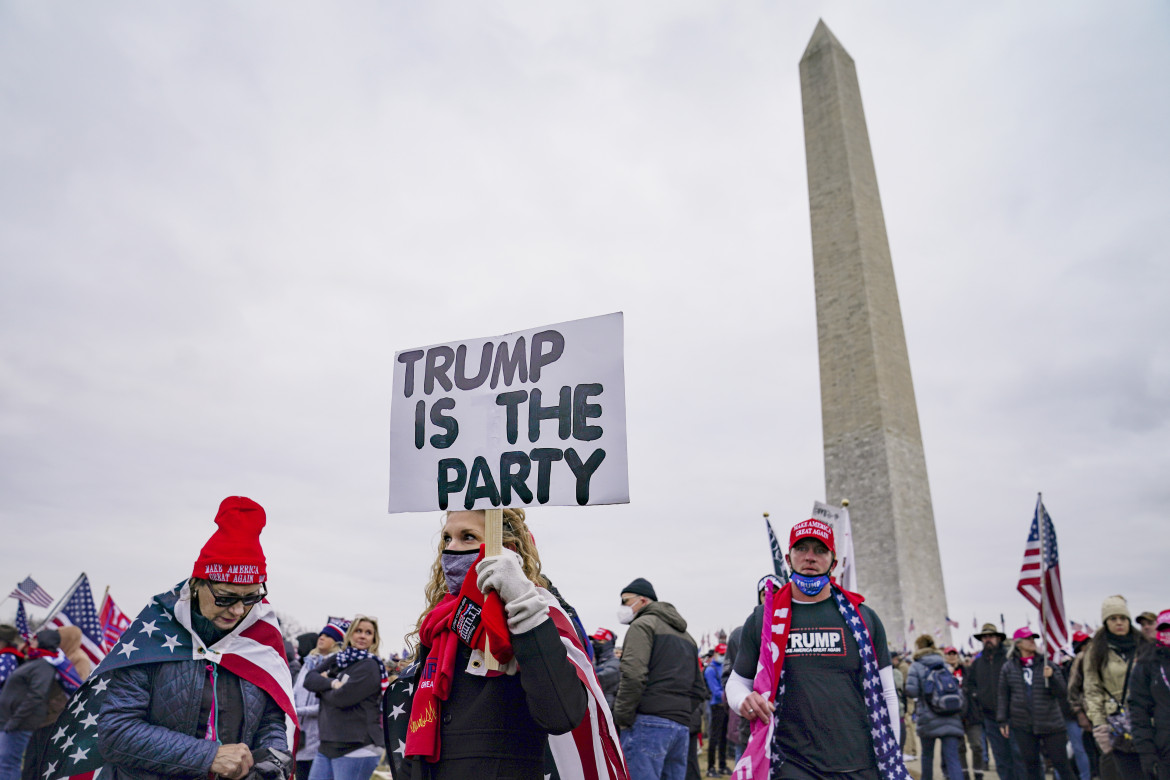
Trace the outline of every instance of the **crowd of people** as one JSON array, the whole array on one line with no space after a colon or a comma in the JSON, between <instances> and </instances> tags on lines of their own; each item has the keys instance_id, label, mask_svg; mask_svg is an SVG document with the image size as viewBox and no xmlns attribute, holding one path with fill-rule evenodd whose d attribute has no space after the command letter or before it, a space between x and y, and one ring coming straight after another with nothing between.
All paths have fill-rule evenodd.
<instances>
[{"instance_id":1,"label":"crowd of people","mask_svg":"<svg viewBox=\"0 0 1170 780\"><path fill-rule=\"evenodd\" d=\"M1049 657L1028 627L1007 634L988 623L977 636L984 647L971 657L922 634L909 654L892 649L879 614L832 577L837 561L833 527L814 518L792 528L786 558L791 580L766 575L757 586L755 607L736 628L702 656L683 616L642 577L618 590L618 620L627 627L621 648L608 627L587 634L572 607L548 580L522 509L503 510L503 553L486 556L487 525L483 511L447 512L407 657L383 656L379 621L366 615L332 619L317 632L285 640L267 598L266 563L260 540L265 511L249 498L223 500L210 535L184 584L157 594L95 669L91 669L77 628L41 629L26 642L12 626L0 626L0 780L57 780L99 772L102 780L182 778L244 780L368 780L384 760L395 780L592 778L678 780L701 777L699 744L706 742L706 776L769 780L908 780L907 761L919 763L922 780L932 780L937 745L945 780L981 780L993 770L1001 780L1042 780L1046 767L1059 780L1170 780L1170 612L1138 614L1136 626L1123 596L1105 599L1099 632L1073 636L1073 655Z\"/></svg>"}]
</instances>

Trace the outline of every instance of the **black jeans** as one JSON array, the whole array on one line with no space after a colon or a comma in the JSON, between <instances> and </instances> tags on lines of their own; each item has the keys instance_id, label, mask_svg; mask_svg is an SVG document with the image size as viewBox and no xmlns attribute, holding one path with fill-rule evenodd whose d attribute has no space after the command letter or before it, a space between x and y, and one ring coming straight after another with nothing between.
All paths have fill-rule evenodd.
<instances>
[{"instance_id":1,"label":"black jeans","mask_svg":"<svg viewBox=\"0 0 1170 780\"><path fill-rule=\"evenodd\" d=\"M1143 777L1139 755L1135 752L1121 751L1114 749L1110 754L1100 756L1100 769L1102 780L1142 780Z\"/></svg>"},{"instance_id":2,"label":"black jeans","mask_svg":"<svg viewBox=\"0 0 1170 780\"><path fill-rule=\"evenodd\" d=\"M1067 733L1063 731L1047 734L1036 734L1028 730L1011 727L1010 738L1018 747L1021 755L1025 776L1024 780L1044 780L1040 759L1041 752L1060 777L1071 778L1076 777L1067 756Z\"/></svg>"},{"instance_id":3,"label":"black jeans","mask_svg":"<svg viewBox=\"0 0 1170 780\"><path fill-rule=\"evenodd\" d=\"M728 704L716 704L711 706L711 713L708 738L708 756L707 767L709 771L716 767L716 753L718 753L718 768L727 768L727 738Z\"/></svg>"}]
</instances>

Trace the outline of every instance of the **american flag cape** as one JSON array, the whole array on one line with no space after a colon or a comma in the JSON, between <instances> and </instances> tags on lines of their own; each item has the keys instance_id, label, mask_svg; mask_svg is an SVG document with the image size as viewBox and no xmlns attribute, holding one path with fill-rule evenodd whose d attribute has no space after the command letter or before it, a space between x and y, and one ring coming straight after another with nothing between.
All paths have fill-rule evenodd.
<instances>
[{"instance_id":1,"label":"american flag cape","mask_svg":"<svg viewBox=\"0 0 1170 780\"><path fill-rule=\"evenodd\" d=\"M105 656L106 652L102 647L102 631L87 575L83 572L67 592L62 600L44 621L43 627L60 628L67 626L77 626L81 631L81 649L95 665L99 664Z\"/></svg>"},{"instance_id":2,"label":"american flag cape","mask_svg":"<svg viewBox=\"0 0 1170 780\"><path fill-rule=\"evenodd\" d=\"M587 692L587 707L585 716L576 728L564 735L549 735L548 744L552 765L546 762L545 777L556 780L630 780L610 711L599 683L569 616L554 595L542 588L537 590L546 604L567 654ZM407 670L387 691L384 701L384 717L388 739L386 745L388 761L395 779L405 777L402 765L405 749L405 739L416 675Z\"/></svg>"},{"instance_id":3,"label":"american flag cape","mask_svg":"<svg viewBox=\"0 0 1170 780\"><path fill-rule=\"evenodd\" d=\"M42 608L48 608L52 605L53 601L52 597L38 584L29 576L19 583L9 596L22 602L26 601Z\"/></svg>"},{"instance_id":4,"label":"american flag cape","mask_svg":"<svg viewBox=\"0 0 1170 780\"><path fill-rule=\"evenodd\" d=\"M1063 600L1057 538L1052 521L1043 505L1042 500L1038 499L1027 541L1017 589L1042 615L1042 632L1050 653L1054 648L1069 648L1070 638Z\"/></svg>"},{"instance_id":5,"label":"american flag cape","mask_svg":"<svg viewBox=\"0 0 1170 780\"><path fill-rule=\"evenodd\" d=\"M283 642L275 612L267 601L257 604L231 633L212 646L206 647L191 628L191 607L189 587L185 581L172 590L154 597L123 634L118 644L101 662L71 700L57 721L42 763L42 780L56 780L95 771L105 763L97 747L98 718L113 671L137 665L184 660L203 660L214 663L259 687L269 694L285 713L289 747L295 745L296 719L292 699L292 680L284 654Z\"/></svg>"}]
</instances>

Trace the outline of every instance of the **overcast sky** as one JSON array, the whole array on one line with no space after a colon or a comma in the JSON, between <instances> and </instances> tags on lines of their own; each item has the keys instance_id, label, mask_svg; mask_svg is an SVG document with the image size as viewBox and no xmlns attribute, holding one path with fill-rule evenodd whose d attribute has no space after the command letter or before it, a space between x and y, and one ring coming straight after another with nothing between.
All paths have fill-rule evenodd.
<instances>
[{"instance_id":1,"label":"overcast sky","mask_svg":"<svg viewBox=\"0 0 1170 780\"><path fill-rule=\"evenodd\" d=\"M642 575L689 620L695 636L741 623L770 564L760 513L770 511L782 535L824 494L816 328L798 61L821 16L856 61L901 298L951 615L964 626L1006 615L1009 631L1031 614L1015 586L1037 491L1042 491L1058 532L1068 614L1098 625L1101 598L1121 591L1136 611L1170 607L1166 510L1170 492L1170 273L1166 245L1170 208L1170 8L1164 2L907 4L643 1L637 3L76 3L6 0L0 13L0 587L31 574L56 597L84 570L129 613L188 574L223 496L247 494L268 510L264 541L273 604L315 631L329 614L375 613L394 648L418 616L440 516L386 514L392 358L396 350L624 311L631 504L529 512L546 569L590 629L615 625L619 590Z\"/></svg>"}]
</instances>

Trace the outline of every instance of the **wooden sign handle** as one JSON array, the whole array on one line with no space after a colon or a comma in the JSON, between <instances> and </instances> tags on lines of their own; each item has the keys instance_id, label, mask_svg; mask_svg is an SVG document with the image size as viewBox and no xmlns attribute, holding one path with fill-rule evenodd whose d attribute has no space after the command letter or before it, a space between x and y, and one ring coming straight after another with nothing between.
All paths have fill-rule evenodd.
<instances>
[{"instance_id":1,"label":"wooden sign handle","mask_svg":"<svg viewBox=\"0 0 1170 780\"><path fill-rule=\"evenodd\" d=\"M497 556L502 554L503 548L502 544L503 534L502 523L503 513L502 509L486 509L485 514L485 557ZM491 653L488 639L485 635L484 653L485 659L485 666L488 671L500 670L500 665Z\"/></svg>"}]
</instances>

